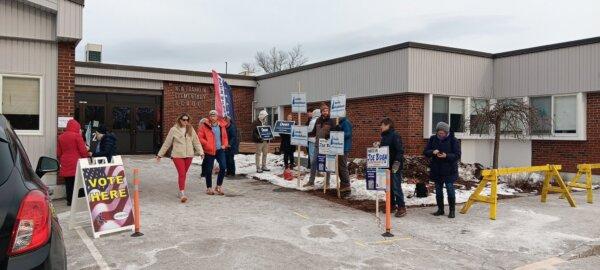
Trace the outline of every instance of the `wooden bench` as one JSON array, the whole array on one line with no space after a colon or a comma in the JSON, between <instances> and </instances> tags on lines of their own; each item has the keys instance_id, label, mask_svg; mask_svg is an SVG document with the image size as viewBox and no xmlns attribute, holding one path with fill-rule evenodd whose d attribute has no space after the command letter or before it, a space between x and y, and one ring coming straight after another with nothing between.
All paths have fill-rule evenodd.
<instances>
[{"instance_id":1,"label":"wooden bench","mask_svg":"<svg viewBox=\"0 0 600 270\"><path fill-rule=\"evenodd\" d=\"M251 142L240 142L239 149L239 153L244 154L251 154L255 153L256 149L255 143ZM280 143L269 143L269 153L275 153L279 149Z\"/></svg>"}]
</instances>

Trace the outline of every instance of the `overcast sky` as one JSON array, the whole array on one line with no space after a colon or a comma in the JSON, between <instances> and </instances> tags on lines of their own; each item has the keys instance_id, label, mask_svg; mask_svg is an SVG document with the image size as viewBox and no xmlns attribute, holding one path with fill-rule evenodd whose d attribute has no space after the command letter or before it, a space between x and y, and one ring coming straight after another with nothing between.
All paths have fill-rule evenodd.
<instances>
[{"instance_id":1,"label":"overcast sky","mask_svg":"<svg viewBox=\"0 0 600 270\"><path fill-rule=\"evenodd\" d=\"M436 1L394 0L387 1L365 0L305 0L287 1L265 0L242 1L168 0L86 0L83 21L84 25L83 38L77 49L77 60L84 60L84 47L87 42L103 44L103 62L109 63L207 71L214 69L225 73L225 61L229 62L229 74L241 71L240 65L244 62L251 62L256 51L275 47L286 50L298 44L302 45L310 63L404 42L413 41L483 51L492 53L591 37L600 36L600 1L594 0L582 1L524 1L494 1L440 0Z\"/></svg>"}]
</instances>

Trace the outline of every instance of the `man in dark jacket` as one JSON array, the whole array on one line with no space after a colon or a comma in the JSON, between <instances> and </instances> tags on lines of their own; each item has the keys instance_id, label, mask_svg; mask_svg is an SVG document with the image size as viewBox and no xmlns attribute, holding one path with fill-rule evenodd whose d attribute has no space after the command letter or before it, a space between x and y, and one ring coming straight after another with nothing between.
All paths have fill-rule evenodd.
<instances>
[{"instance_id":1,"label":"man in dark jacket","mask_svg":"<svg viewBox=\"0 0 600 270\"><path fill-rule=\"evenodd\" d=\"M253 141L256 147L255 156L255 161L257 173L261 173L264 171L271 171L267 168L266 164L268 152L268 141L263 140L260 135L257 127L266 125L266 118L268 114L266 110L263 110L259 112L258 118L252 123L252 132L253 130L252 137Z\"/></svg>"},{"instance_id":2,"label":"man in dark jacket","mask_svg":"<svg viewBox=\"0 0 600 270\"><path fill-rule=\"evenodd\" d=\"M448 218L455 218L455 205L456 201L455 196L454 182L458 179L458 162L461 157L461 150L459 141L453 135L449 133L449 124L440 121L436 126L436 134L430 137L423 154L430 159L430 179L435 182L436 194L436 202L439 209L432 215L439 216L444 215L444 206L443 187L446 186L446 190L448 195L449 213Z\"/></svg>"},{"instance_id":3,"label":"man in dark jacket","mask_svg":"<svg viewBox=\"0 0 600 270\"><path fill-rule=\"evenodd\" d=\"M344 131L344 156L339 156L338 165L340 176L340 191L347 192L351 190L350 180L348 166L348 156L350 151L352 147L352 135L353 129L352 125L350 121L347 117L343 117L339 119L339 124L336 128L337 131Z\"/></svg>"},{"instance_id":4,"label":"man in dark jacket","mask_svg":"<svg viewBox=\"0 0 600 270\"><path fill-rule=\"evenodd\" d=\"M314 129L315 129L315 146L314 155L312 161L313 166L311 168L309 182L304 185L306 187L314 185L314 181L316 176L317 166L316 167L319 150L319 139L329 139L330 131L335 125L334 121L330 118L329 111L329 107L326 103L322 103L320 107L320 111L321 115L316 121ZM325 181L328 182L330 178L330 173L326 171L326 177Z\"/></svg>"},{"instance_id":5,"label":"man in dark jacket","mask_svg":"<svg viewBox=\"0 0 600 270\"><path fill-rule=\"evenodd\" d=\"M292 169L295 165L294 157L293 155L296 150L296 146L291 144L291 134L286 134L280 133L279 135L281 139L280 148L280 149L284 156L284 167ZM291 114L289 114L286 119L288 121L293 121L293 118Z\"/></svg>"},{"instance_id":6,"label":"man in dark jacket","mask_svg":"<svg viewBox=\"0 0 600 270\"><path fill-rule=\"evenodd\" d=\"M404 152L402 140L399 134L395 130L393 121L389 118L384 118L381 122L381 141L379 146L387 146L389 149L389 166L391 178L391 201L392 205L397 207L395 217L402 217L406 215L406 210L402 186L402 179L403 157Z\"/></svg>"},{"instance_id":7,"label":"man in dark jacket","mask_svg":"<svg viewBox=\"0 0 600 270\"><path fill-rule=\"evenodd\" d=\"M231 118L228 115L225 119L227 124L226 127L228 138L228 140L230 147L225 151L226 157L227 176L236 176L235 159L235 155L239 153L239 143L237 127Z\"/></svg>"},{"instance_id":8,"label":"man in dark jacket","mask_svg":"<svg viewBox=\"0 0 600 270\"><path fill-rule=\"evenodd\" d=\"M107 161L111 163L113 155L116 155L117 149L117 139L114 134L107 130L106 126L102 125L97 129L95 137L99 142L94 150L92 157L106 157Z\"/></svg>"}]
</instances>

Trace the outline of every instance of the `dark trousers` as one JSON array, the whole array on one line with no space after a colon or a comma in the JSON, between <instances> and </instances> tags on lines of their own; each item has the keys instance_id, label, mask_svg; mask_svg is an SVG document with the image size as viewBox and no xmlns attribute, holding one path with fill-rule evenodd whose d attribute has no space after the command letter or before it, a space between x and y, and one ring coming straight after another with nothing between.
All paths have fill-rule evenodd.
<instances>
[{"instance_id":1,"label":"dark trousers","mask_svg":"<svg viewBox=\"0 0 600 270\"><path fill-rule=\"evenodd\" d=\"M404 198L402 187L402 175L400 171L396 173L390 172L391 178L391 205L395 205L398 207L405 207L405 203Z\"/></svg>"},{"instance_id":2,"label":"dark trousers","mask_svg":"<svg viewBox=\"0 0 600 270\"><path fill-rule=\"evenodd\" d=\"M294 163L295 163L293 153L294 155L294 151L291 151L288 150L284 151L284 165L287 169L288 165L292 165L293 167Z\"/></svg>"},{"instance_id":3,"label":"dark trousers","mask_svg":"<svg viewBox=\"0 0 600 270\"><path fill-rule=\"evenodd\" d=\"M204 168L204 172L206 180L206 184L207 188L212 188L212 172L214 165L215 159L218 163L219 167L219 173L217 177L217 186L221 186L227 169L225 151L221 149L217 150L215 155L205 155L206 167Z\"/></svg>"},{"instance_id":4,"label":"dark trousers","mask_svg":"<svg viewBox=\"0 0 600 270\"><path fill-rule=\"evenodd\" d=\"M235 159L235 155L232 151L228 150L225 151L226 159L227 175L231 175L232 176L236 175Z\"/></svg>"},{"instance_id":5,"label":"dark trousers","mask_svg":"<svg viewBox=\"0 0 600 270\"><path fill-rule=\"evenodd\" d=\"M66 192L66 200L68 205L71 205L74 186L74 181L75 177L73 176L71 177L64 177Z\"/></svg>"},{"instance_id":6,"label":"dark trousers","mask_svg":"<svg viewBox=\"0 0 600 270\"><path fill-rule=\"evenodd\" d=\"M436 196L436 201L438 205L438 207L443 207L444 203L443 187L446 186L446 188L448 199L449 204L453 204L450 202L455 202L455 189L453 185L454 181L448 180L436 180L435 182Z\"/></svg>"}]
</instances>

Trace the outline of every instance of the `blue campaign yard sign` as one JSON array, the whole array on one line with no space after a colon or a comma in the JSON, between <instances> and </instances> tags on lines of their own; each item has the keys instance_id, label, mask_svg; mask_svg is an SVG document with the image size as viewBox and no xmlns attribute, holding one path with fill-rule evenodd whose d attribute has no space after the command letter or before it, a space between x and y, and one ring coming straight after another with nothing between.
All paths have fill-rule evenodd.
<instances>
[{"instance_id":1,"label":"blue campaign yard sign","mask_svg":"<svg viewBox=\"0 0 600 270\"><path fill-rule=\"evenodd\" d=\"M294 113L306 113L307 111L307 106L306 93L299 92L297 93L292 93L292 100L291 105L293 114Z\"/></svg>"},{"instance_id":2,"label":"blue campaign yard sign","mask_svg":"<svg viewBox=\"0 0 600 270\"><path fill-rule=\"evenodd\" d=\"M318 154L317 157L317 170L320 172L326 172L326 155L322 154Z\"/></svg>"},{"instance_id":3,"label":"blue campaign yard sign","mask_svg":"<svg viewBox=\"0 0 600 270\"><path fill-rule=\"evenodd\" d=\"M332 97L331 102L330 117L332 118L336 118L345 117L346 115L346 95L342 94L341 95L337 95Z\"/></svg>"},{"instance_id":4,"label":"blue campaign yard sign","mask_svg":"<svg viewBox=\"0 0 600 270\"><path fill-rule=\"evenodd\" d=\"M273 134L272 130L270 126L259 126L257 127L259 135L262 140L272 140L273 138Z\"/></svg>"},{"instance_id":5,"label":"blue campaign yard sign","mask_svg":"<svg viewBox=\"0 0 600 270\"><path fill-rule=\"evenodd\" d=\"M378 168L367 168L366 171L365 175L366 179L366 189L369 190L381 190L385 191L386 189L387 170L388 169Z\"/></svg>"},{"instance_id":6,"label":"blue campaign yard sign","mask_svg":"<svg viewBox=\"0 0 600 270\"><path fill-rule=\"evenodd\" d=\"M296 123L292 121L277 121L274 126L274 131L275 133L286 134L291 134L292 130L292 126Z\"/></svg>"}]
</instances>

